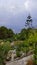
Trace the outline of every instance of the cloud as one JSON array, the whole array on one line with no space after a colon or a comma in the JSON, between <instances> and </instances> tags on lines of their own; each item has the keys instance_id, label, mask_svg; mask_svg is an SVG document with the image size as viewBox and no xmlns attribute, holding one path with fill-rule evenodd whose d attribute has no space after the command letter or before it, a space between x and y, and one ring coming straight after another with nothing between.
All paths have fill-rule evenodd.
<instances>
[{"instance_id":1,"label":"cloud","mask_svg":"<svg viewBox=\"0 0 37 65\"><path fill-rule=\"evenodd\" d=\"M30 13L35 23L36 20L35 26L36 24L37 26L37 0L36 1L34 0L0 0L0 26L3 25L11 28L15 30L15 31L19 31L20 29L24 27L26 19L29 13Z\"/></svg>"},{"instance_id":2,"label":"cloud","mask_svg":"<svg viewBox=\"0 0 37 65\"><path fill-rule=\"evenodd\" d=\"M12 0L11 1L9 0L1 0L0 3L0 10L4 10L9 12L10 11L11 12L14 8L15 10L15 6L12 2Z\"/></svg>"},{"instance_id":3,"label":"cloud","mask_svg":"<svg viewBox=\"0 0 37 65\"><path fill-rule=\"evenodd\" d=\"M37 6L36 8L37 4L37 0L36 1L34 0L26 0L24 4L26 10L30 12L37 9Z\"/></svg>"},{"instance_id":4,"label":"cloud","mask_svg":"<svg viewBox=\"0 0 37 65\"><path fill-rule=\"evenodd\" d=\"M30 12L34 10L35 9L37 9L36 5L37 7L37 0L36 1L34 0L0 0L0 11L3 11L16 14L23 11L26 11Z\"/></svg>"},{"instance_id":5,"label":"cloud","mask_svg":"<svg viewBox=\"0 0 37 65\"><path fill-rule=\"evenodd\" d=\"M0 0L0 10L4 10L10 12L15 12L15 13L21 10L22 11L24 6L23 5L23 4L25 0Z\"/></svg>"}]
</instances>

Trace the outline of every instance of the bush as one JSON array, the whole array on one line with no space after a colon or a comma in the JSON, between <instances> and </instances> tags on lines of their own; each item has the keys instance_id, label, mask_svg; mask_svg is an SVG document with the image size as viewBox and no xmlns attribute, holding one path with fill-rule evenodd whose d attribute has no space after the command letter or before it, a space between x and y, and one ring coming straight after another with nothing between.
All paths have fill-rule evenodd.
<instances>
[{"instance_id":1,"label":"bush","mask_svg":"<svg viewBox=\"0 0 37 65\"><path fill-rule=\"evenodd\" d=\"M4 43L3 41L3 45L1 42L0 49L0 65L5 65L5 63L8 52L11 48L11 46L9 42L8 41Z\"/></svg>"},{"instance_id":2,"label":"bush","mask_svg":"<svg viewBox=\"0 0 37 65\"><path fill-rule=\"evenodd\" d=\"M16 56L18 57L22 56L21 55L20 51L16 51Z\"/></svg>"}]
</instances>

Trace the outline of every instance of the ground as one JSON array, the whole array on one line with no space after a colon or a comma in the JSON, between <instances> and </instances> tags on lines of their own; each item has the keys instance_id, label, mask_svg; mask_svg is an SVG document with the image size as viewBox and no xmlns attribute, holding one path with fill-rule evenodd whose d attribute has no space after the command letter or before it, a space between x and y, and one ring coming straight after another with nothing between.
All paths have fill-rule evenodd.
<instances>
[{"instance_id":1,"label":"ground","mask_svg":"<svg viewBox=\"0 0 37 65\"><path fill-rule=\"evenodd\" d=\"M11 61L7 62L6 61L6 65L26 65L28 60L34 57L32 56L34 55L30 55L30 56L25 57L19 60L14 61L13 62L11 58Z\"/></svg>"}]
</instances>

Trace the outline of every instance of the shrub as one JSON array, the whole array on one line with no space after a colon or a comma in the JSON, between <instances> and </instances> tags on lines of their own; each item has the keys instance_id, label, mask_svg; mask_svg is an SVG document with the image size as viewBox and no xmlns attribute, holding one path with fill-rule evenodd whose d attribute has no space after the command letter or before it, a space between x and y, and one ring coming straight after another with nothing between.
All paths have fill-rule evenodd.
<instances>
[{"instance_id":1,"label":"shrub","mask_svg":"<svg viewBox=\"0 0 37 65\"><path fill-rule=\"evenodd\" d=\"M22 56L21 55L20 51L16 51L16 56L18 57Z\"/></svg>"},{"instance_id":2,"label":"shrub","mask_svg":"<svg viewBox=\"0 0 37 65\"><path fill-rule=\"evenodd\" d=\"M10 43L8 42L6 42L0 45L0 65L5 65L5 61L7 56L8 51L11 49Z\"/></svg>"}]
</instances>

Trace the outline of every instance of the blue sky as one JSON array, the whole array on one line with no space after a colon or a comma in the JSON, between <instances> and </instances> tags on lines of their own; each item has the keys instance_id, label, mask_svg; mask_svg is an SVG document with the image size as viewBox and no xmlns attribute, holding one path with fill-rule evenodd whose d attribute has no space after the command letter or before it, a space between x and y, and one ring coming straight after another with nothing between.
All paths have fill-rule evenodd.
<instances>
[{"instance_id":1,"label":"blue sky","mask_svg":"<svg viewBox=\"0 0 37 65\"><path fill-rule=\"evenodd\" d=\"M25 27L25 22L28 15L30 13L32 17L33 21L33 26L37 27L37 0L0 0L0 26L5 26L14 30L14 32L18 32L23 28Z\"/></svg>"}]
</instances>

